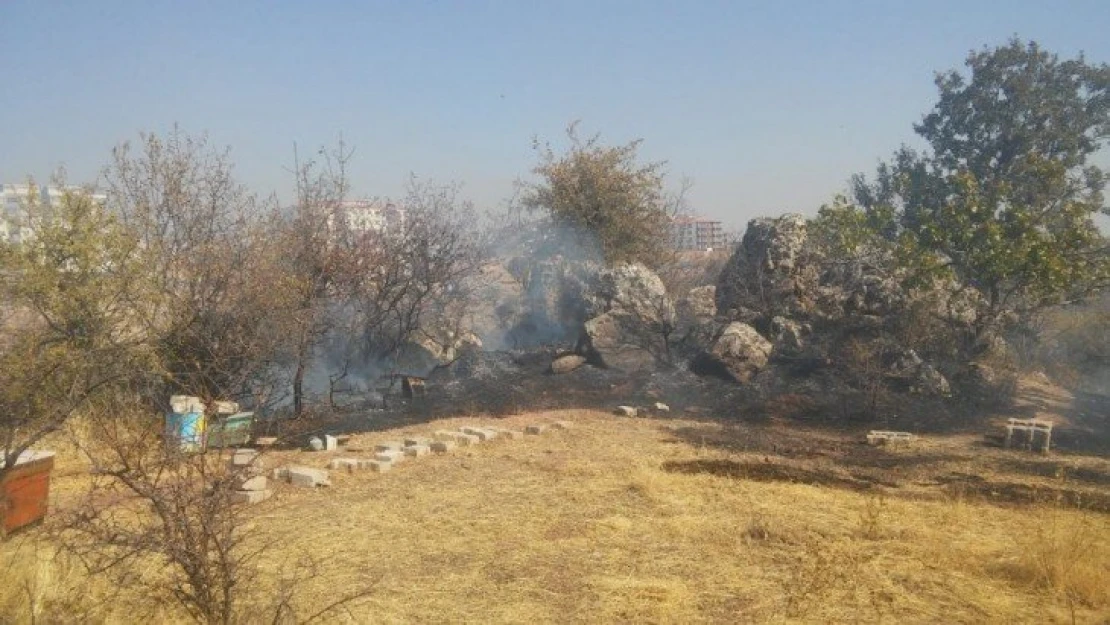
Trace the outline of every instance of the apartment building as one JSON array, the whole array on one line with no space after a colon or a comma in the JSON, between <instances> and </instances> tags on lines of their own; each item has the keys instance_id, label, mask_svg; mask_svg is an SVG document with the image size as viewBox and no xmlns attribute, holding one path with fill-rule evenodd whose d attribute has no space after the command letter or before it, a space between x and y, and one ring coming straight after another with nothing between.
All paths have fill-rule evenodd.
<instances>
[{"instance_id":1,"label":"apartment building","mask_svg":"<svg viewBox=\"0 0 1110 625\"><path fill-rule=\"evenodd\" d=\"M31 211L37 209L48 209L59 204L67 192L86 192L79 187L62 187L22 183L24 184L0 184L0 241L16 244L33 240L35 222L42 215L33 215ZM104 194L92 193L92 199L103 205L107 200Z\"/></svg>"},{"instance_id":2,"label":"apartment building","mask_svg":"<svg viewBox=\"0 0 1110 625\"><path fill-rule=\"evenodd\" d=\"M672 244L675 249L685 251L704 251L724 248L729 244L721 222L688 215L680 215L673 218L670 227L670 235Z\"/></svg>"},{"instance_id":3,"label":"apartment building","mask_svg":"<svg viewBox=\"0 0 1110 625\"><path fill-rule=\"evenodd\" d=\"M386 232L402 228L405 221L405 211L392 203L373 200L348 200L341 203L335 215L329 217L329 228L334 230L336 226L335 219L342 219L345 226L350 232Z\"/></svg>"}]
</instances>

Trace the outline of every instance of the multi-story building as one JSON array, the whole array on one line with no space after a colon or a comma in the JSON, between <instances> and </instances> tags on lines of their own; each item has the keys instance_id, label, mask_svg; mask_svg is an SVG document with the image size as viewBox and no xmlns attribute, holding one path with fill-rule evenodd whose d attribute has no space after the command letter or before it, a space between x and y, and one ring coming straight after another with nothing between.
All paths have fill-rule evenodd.
<instances>
[{"instance_id":1,"label":"multi-story building","mask_svg":"<svg viewBox=\"0 0 1110 625\"><path fill-rule=\"evenodd\" d=\"M686 251L702 251L718 249L726 247L728 243L726 234L723 229L721 222L712 220L704 219L689 215L680 215L673 218L670 227L671 242L675 249Z\"/></svg>"},{"instance_id":2,"label":"multi-story building","mask_svg":"<svg viewBox=\"0 0 1110 625\"><path fill-rule=\"evenodd\" d=\"M44 215L32 215L33 210L47 210L59 204L67 193L86 193L87 191L79 187L62 187L23 183L25 184L0 184L0 241L16 244L32 240L35 235L35 221ZM106 202L106 195L91 192L90 198L102 205Z\"/></svg>"},{"instance_id":3,"label":"multi-story building","mask_svg":"<svg viewBox=\"0 0 1110 625\"><path fill-rule=\"evenodd\" d=\"M347 229L352 232L383 232L396 231L403 227L405 220L405 211L392 203L372 200L348 200L341 203L335 216L329 217L329 228L335 229L334 218L342 219Z\"/></svg>"}]
</instances>

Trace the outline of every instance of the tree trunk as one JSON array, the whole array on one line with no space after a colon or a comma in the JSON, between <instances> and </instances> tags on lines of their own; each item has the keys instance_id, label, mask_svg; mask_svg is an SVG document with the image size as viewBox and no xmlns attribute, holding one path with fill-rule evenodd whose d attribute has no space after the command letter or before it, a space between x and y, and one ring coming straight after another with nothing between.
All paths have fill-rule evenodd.
<instances>
[{"instance_id":1,"label":"tree trunk","mask_svg":"<svg viewBox=\"0 0 1110 625\"><path fill-rule=\"evenodd\" d=\"M303 411L303 384L306 366L306 359L303 351L298 356L297 366L293 380L294 417L300 417Z\"/></svg>"}]
</instances>

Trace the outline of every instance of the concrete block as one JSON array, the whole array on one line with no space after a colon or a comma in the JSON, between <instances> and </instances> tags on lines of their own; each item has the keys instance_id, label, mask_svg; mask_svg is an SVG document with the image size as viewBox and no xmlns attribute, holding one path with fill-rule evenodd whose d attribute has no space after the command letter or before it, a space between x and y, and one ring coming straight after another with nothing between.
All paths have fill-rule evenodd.
<instances>
[{"instance_id":1,"label":"concrete block","mask_svg":"<svg viewBox=\"0 0 1110 625\"><path fill-rule=\"evenodd\" d=\"M654 409L659 412L669 412L670 408L667 404L660 402L656 402L654 405Z\"/></svg>"},{"instance_id":2,"label":"concrete block","mask_svg":"<svg viewBox=\"0 0 1110 625\"><path fill-rule=\"evenodd\" d=\"M461 447L473 445L478 445L482 440L477 436L460 432L455 432L455 442Z\"/></svg>"},{"instance_id":3,"label":"concrete block","mask_svg":"<svg viewBox=\"0 0 1110 625\"><path fill-rule=\"evenodd\" d=\"M374 460L384 462L397 463L402 461L405 456L404 452L400 450L389 450L385 451L379 451L373 456Z\"/></svg>"},{"instance_id":4,"label":"concrete block","mask_svg":"<svg viewBox=\"0 0 1110 625\"><path fill-rule=\"evenodd\" d=\"M262 491L267 489L268 485L268 478L262 475L258 475L245 480L241 484L238 490L245 491Z\"/></svg>"},{"instance_id":5,"label":"concrete block","mask_svg":"<svg viewBox=\"0 0 1110 625\"><path fill-rule=\"evenodd\" d=\"M324 451L333 451L338 449L339 443L339 438L334 436L328 435L324 435Z\"/></svg>"},{"instance_id":6,"label":"concrete block","mask_svg":"<svg viewBox=\"0 0 1110 625\"><path fill-rule=\"evenodd\" d=\"M276 468L272 471L271 478L276 481L289 481L290 476L289 467L280 467Z\"/></svg>"},{"instance_id":7,"label":"concrete block","mask_svg":"<svg viewBox=\"0 0 1110 625\"><path fill-rule=\"evenodd\" d=\"M233 491L230 496L232 504L256 504L272 497L273 491L268 489L261 490L241 491Z\"/></svg>"},{"instance_id":8,"label":"concrete block","mask_svg":"<svg viewBox=\"0 0 1110 625\"><path fill-rule=\"evenodd\" d=\"M403 450L404 444L399 441L387 441L382 443L376 444L374 449L378 452L399 451Z\"/></svg>"},{"instance_id":9,"label":"concrete block","mask_svg":"<svg viewBox=\"0 0 1110 625\"><path fill-rule=\"evenodd\" d=\"M278 437L268 436L270 437L258 437L254 439L254 444L261 447L270 447L274 445L278 442Z\"/></svg>"},{"instance_id":10,"label":"concrete block","mask_svg":"<svg viewBox=\"0 0 1110 625\"><path fill-rule=\"evenodd\" d=\"M252 465L258 457L259 453L258 451L250 449L237 449L233 454L230 461L231 467L244 467Z\"/></svg>"},{"instance_id":11,"label":"concrete block","mask_svg":"<svg viewBox=\"0 0 1110 625\"><path fill-rule=\"evenodd\" d=\"M527 426L524 430L525 434L534 435L538 435L543 433L547 429L546 425L531 425Z\"/></svg>"},{"instance_id":12,"label":"concrete block","mask_svg":"<svg viewBox=\"0 0 1110 625\"><path fill-rule=\"evenodd\" d=\"M495 439L496 434L494 431L488 428L478 427L464 427L460 430L466 434L478 437L479 440L483 442Z\"/></svg>"},{"instance_id":13,"label":"concrete block","mask_svg":"<svg viewBox=\"0 0 1110 625\"><path fill-rule=\"evenodd\" d=\"M289 480L292 485L304 487L331 486L327 471L320 469L296 466L289 468Z\"/></svg>"},{"instance_id":14,"label":"concrete block","mask_svg":"<svg viewBox=\"0 0 1110 625\"><path fill-rule=\"evenodd\" d=\"M359 464L357 459L349 458L336 458L329 461L328 468L333 470L344 469L349 472L353 472L359 468Z\"/></svg>"},{"instance_id":15,"label":"concrete block","mask_svg":"<svg viewBox=\"0 0 1110 625\"><path fill-rule=\"evenodd\" d=\"M429 445L412 445L406 447L404 451L405 455L411 457L420 457L428 454L431 450Z\"/></svg>"},{"instance_id":16,"label":"concrete block","mask_svg":"<svg viewBox=\"0 0 1110 625\"><path fill-rule=\"evenodd\" d=\"M621 405L616 408L614 412L617 416L636 417L638 413L637 409L633 407L625 405Z\"/></svg>"},{"instance_id":17,"label":"concrete block","mask_svg":"<svg viewBox=\"0 0 1110 625\"><path fill-rule=\"evenodd\" d=\"M431 450L438 453L445 453L456 447L457 443L453 440L436 440L430 446Z\"/></svg>"},{"instance_id":18,"label":"concrete block","mask_svg":"<svg viewBox=\"0 0 1110 625\"><path fill-rule=\"evenodd\" d=\"M388 472L393 467L393 462L378 460L374 460L359 460L358 464L360 469L365 469L380 473Z\"/></svg>"}]
</instances>

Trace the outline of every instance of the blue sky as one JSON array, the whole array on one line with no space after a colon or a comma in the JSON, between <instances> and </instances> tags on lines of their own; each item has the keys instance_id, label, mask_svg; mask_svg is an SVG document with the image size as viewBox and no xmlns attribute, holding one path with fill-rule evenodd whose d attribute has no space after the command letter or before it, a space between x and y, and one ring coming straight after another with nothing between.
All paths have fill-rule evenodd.
<instances>
[{"instance_id":1,"label":"blue sky","mask_svg":"<svg viewBox=\"0 0 1110 625\"><path fill-rule=\"evenodd\" d=\"M1110 2L899 2L745 2L524 2L495 1L299 2L149 2L0 0L0 180L15 181L65 165L73 182L94 181L114 145L146 131L165 132L176 123L189 133L207 133L214 144L230 146L239 179L259 193L289 197L293 141L307 151L342 136L357 148L352 172L357 195L400 196L409 173L444 182L456 180L481 208L497 208L535 163L532 137L562 145L563 129L572 121L614 143L642 137L644 159L667 160L671 179L691 178L690 204L699 212L740 228L750 217L792 211L812 213L858 171L869 171L904 142L914 143L912 126L935 102L934 71L960 66L969 49L1003 43L1014 34L1069 57L1083 50L1090 61L1110 62Z\"/></svg>"}]
</instances>

